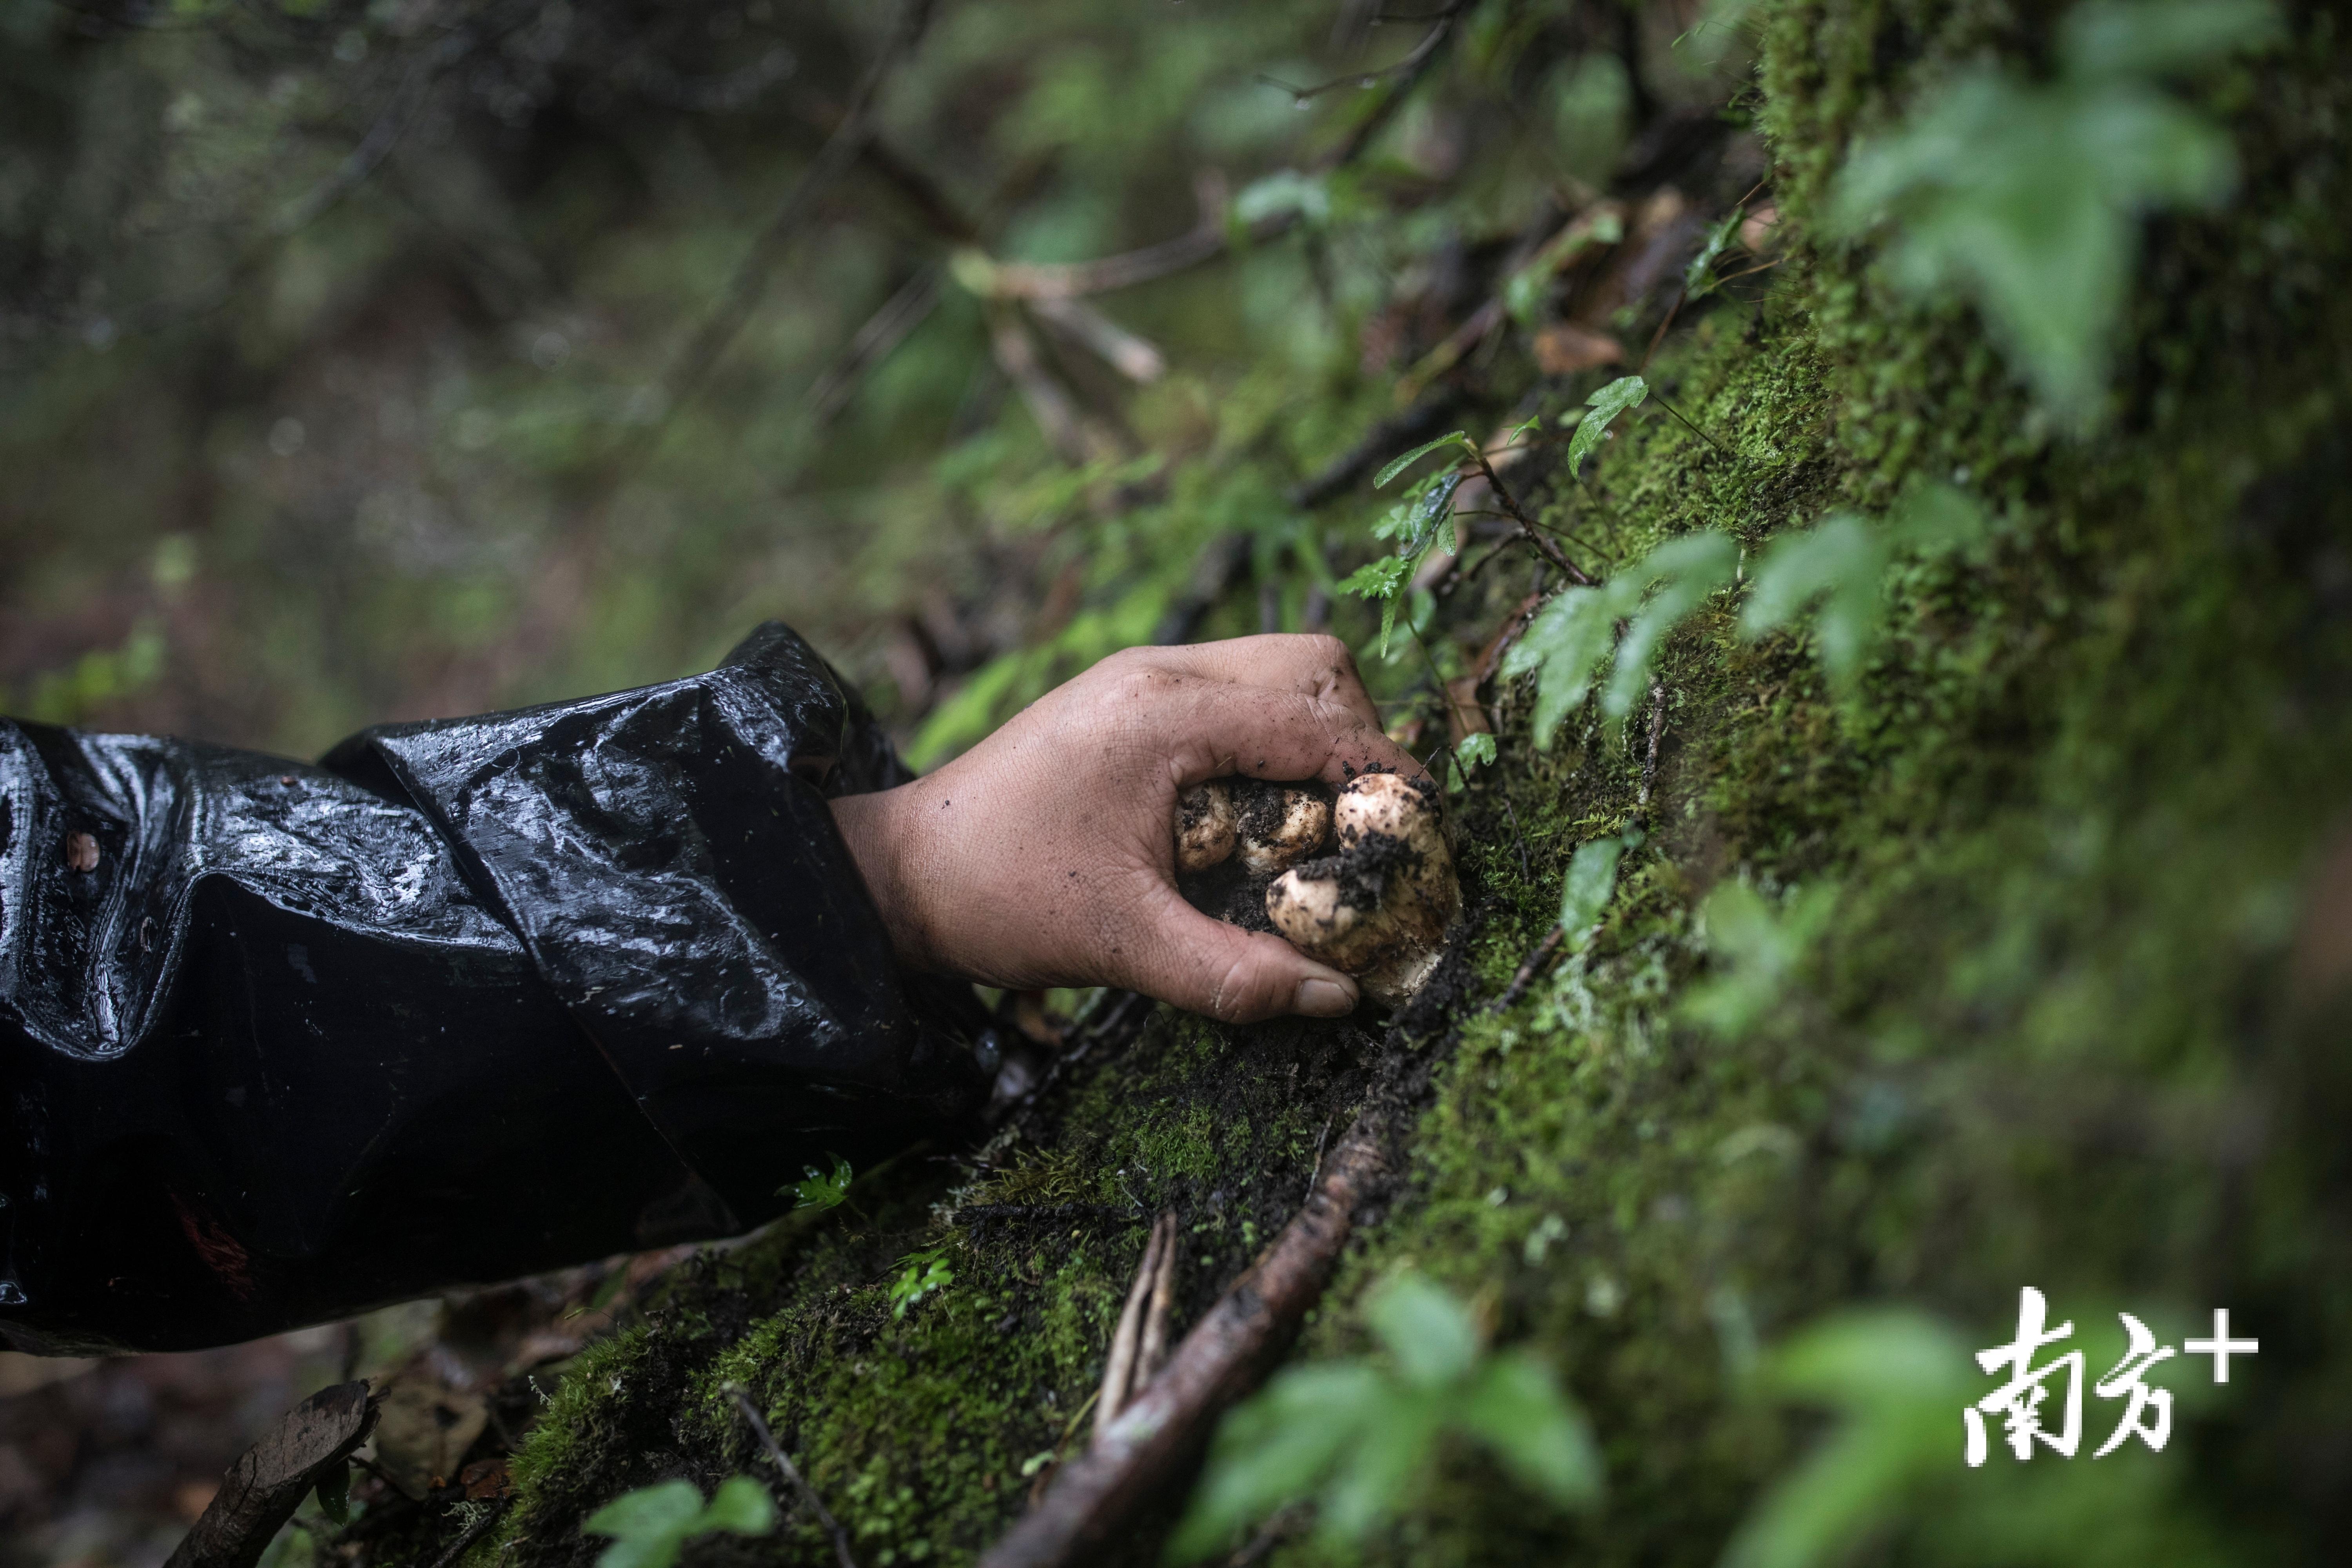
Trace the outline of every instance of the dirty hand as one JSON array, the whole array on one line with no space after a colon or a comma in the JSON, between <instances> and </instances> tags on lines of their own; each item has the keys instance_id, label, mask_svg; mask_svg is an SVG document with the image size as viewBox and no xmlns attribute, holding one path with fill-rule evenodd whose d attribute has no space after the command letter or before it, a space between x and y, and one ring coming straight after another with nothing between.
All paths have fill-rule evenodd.
<instances>
[{"instance_id":1,"label":"dirty hand","mask_svg":"<svg viewBox=\"0 0 2352 1568\"><path fill-rule=\"evenodd\" d=\"M1103 984L1127 988L1231 1022L1255 1021L1285 1013L1338 1016L1356 1005L1358 983L1270 934L1247 932L1197 911L1181 899L1172 880L1171 820L1179 791L1230 773L1281 781L1318 777L1334 786L1371 766L1420 776L1419 765L1384 735L1344 644L1325 636L1263 636L1182 647L1134 648L1113 656L1036 701L971 751L927 777L892 790L835 800L833 813L903 958L916 967L1009 988Z\"/></svg>"}]
</instances>

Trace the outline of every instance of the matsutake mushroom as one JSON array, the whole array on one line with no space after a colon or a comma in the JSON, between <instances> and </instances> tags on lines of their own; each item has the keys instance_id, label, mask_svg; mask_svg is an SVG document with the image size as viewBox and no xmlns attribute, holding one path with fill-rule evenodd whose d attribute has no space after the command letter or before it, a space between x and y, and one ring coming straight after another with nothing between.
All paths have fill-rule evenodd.
<instances>
[{"instance_id":1,"label":"matsutake mushroom","mask_svg":"<svg viewBox=\"0 0 2352 1568\"><path fill-rule=\"evenodd\" d=\"M1236 840L1236 815L1229 789L1223 780L1212 780L1180 793L1174 815L1175 864L1181 873L1195 873L1225 861L1233 853Z\"/></svg>"},{"instance_id":2,"label":"matsutake mushroom","mask_svg":"<svg viewBox=\"0 0 2352 1568\"><path fill-rule=\"evenodd\" d=\"M1295 867L1276 879L1266 891L1265 910L1276 930L1307 956L1359 977L1365 990L1385 1005L1397 1005L1418 991L1437 966L1445 931L1460 907L1460 892L1432 787L1388 773L1360 775L1340 791L1332 811L1339 853Z\"/></svg>"}]
</instances>

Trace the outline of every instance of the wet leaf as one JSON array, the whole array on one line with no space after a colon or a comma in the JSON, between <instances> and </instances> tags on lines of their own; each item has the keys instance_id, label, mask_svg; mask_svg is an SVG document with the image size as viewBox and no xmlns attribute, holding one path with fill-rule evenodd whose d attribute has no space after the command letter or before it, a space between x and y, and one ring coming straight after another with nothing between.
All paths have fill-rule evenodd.
<instances>
[{"instance_id":1,"label":"wet leaf","mask_svg":"<svg viewBox=\"0 0 2352 1568\"><path fill-rule=\"evenodd\" d=\"M1567 461L1571 477L1580 473L1582 462L1597 450L1613 419L1638 405L1649 395L1646 382L1639 375L1621 377L1596 390L1587 400L1589 410L1576 426L1570 446Z\"/></svg>"},{"instance_id":2,"label":"wet leaf","mask_svg":"<svg viewBox=\"0 0 2352 1568\"><path fill-rule=\"evenodd\" d=\"M1465 431L1457 430L1425 443L1391 460L1376 474L1373 482L1376 489L1384 487L1399 474L1421 458L1447 447L1454 446L1462 448L1466 456L1475 456L1475 452Z\"/></svg>"}]
</instances>

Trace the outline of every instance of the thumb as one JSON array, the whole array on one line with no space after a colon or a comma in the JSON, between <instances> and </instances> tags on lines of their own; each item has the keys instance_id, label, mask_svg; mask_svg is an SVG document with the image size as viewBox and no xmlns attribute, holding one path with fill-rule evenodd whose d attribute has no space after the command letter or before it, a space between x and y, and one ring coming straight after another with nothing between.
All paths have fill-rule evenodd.
<instances>
[{"instance_id":1,"label":"thumb","mask_svg":"<svg viewBox=\"0 0 2352 1568\"><path fill-rule=\"evenodd\" d=\"M1310 960L1276 934L1246 931L1197 911L1164 883L1146 920L1126 984L1151 997L1230 1023L1249 1023L1287 1014L1335 1017L1351 1012L1360 997L1356 981L1343 973Z\"/></svg>"}]
</instances>

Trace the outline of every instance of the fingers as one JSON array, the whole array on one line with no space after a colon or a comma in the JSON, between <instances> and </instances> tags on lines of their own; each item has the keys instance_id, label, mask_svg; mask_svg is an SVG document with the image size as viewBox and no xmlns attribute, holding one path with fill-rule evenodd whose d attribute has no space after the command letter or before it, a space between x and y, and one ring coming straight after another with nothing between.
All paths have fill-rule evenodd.
<instances>
[{"instance_id":1,"label":"fingers","mask_svg":"<svg viewBox=\"0 0 2352 1568\"><path fill-rule=\"evenodd\" d=\"M1423 771L1412 758L1362 716L1334 700L1305 693L1184 679L1156 694L1157 701L1134 704L1135 743L1164 752L1177 789L1234 773L1275 780L1318 777L1335 786L1365 771L1390 770L1417 777Z\"/></svg>"},{"instance_id":2,"label":"fingers","mask_svg":"<svg viewBox=\"0 0 2352 1568\"><path fill-rule=\"evenodd\" d=\"M1323 634L1253 636L1200 644L1133 650L1135 655L1159 668L1202 679L1297 691L1339 701L1374 727L1380 726L1377 711L1363 686L1350 650L1339 639Z\"/></svg>"},{"instance_id":3,"label":"fingers","mask_svg":"<svg viewBox=\"0 0 2352 1568\"><path fill-rule=\"evenodd\" d=\"M1117 982L1177 1006L1231 1023L1249 1023L1289 1014L1320 1016L1340 1016L1353 1009L1359 995L1356 982L1344 973L1311 961L1273 934L1245 931L1200 913L1164 886L1149 913L1128 975Z\"/></svg>"}]
</instances>

